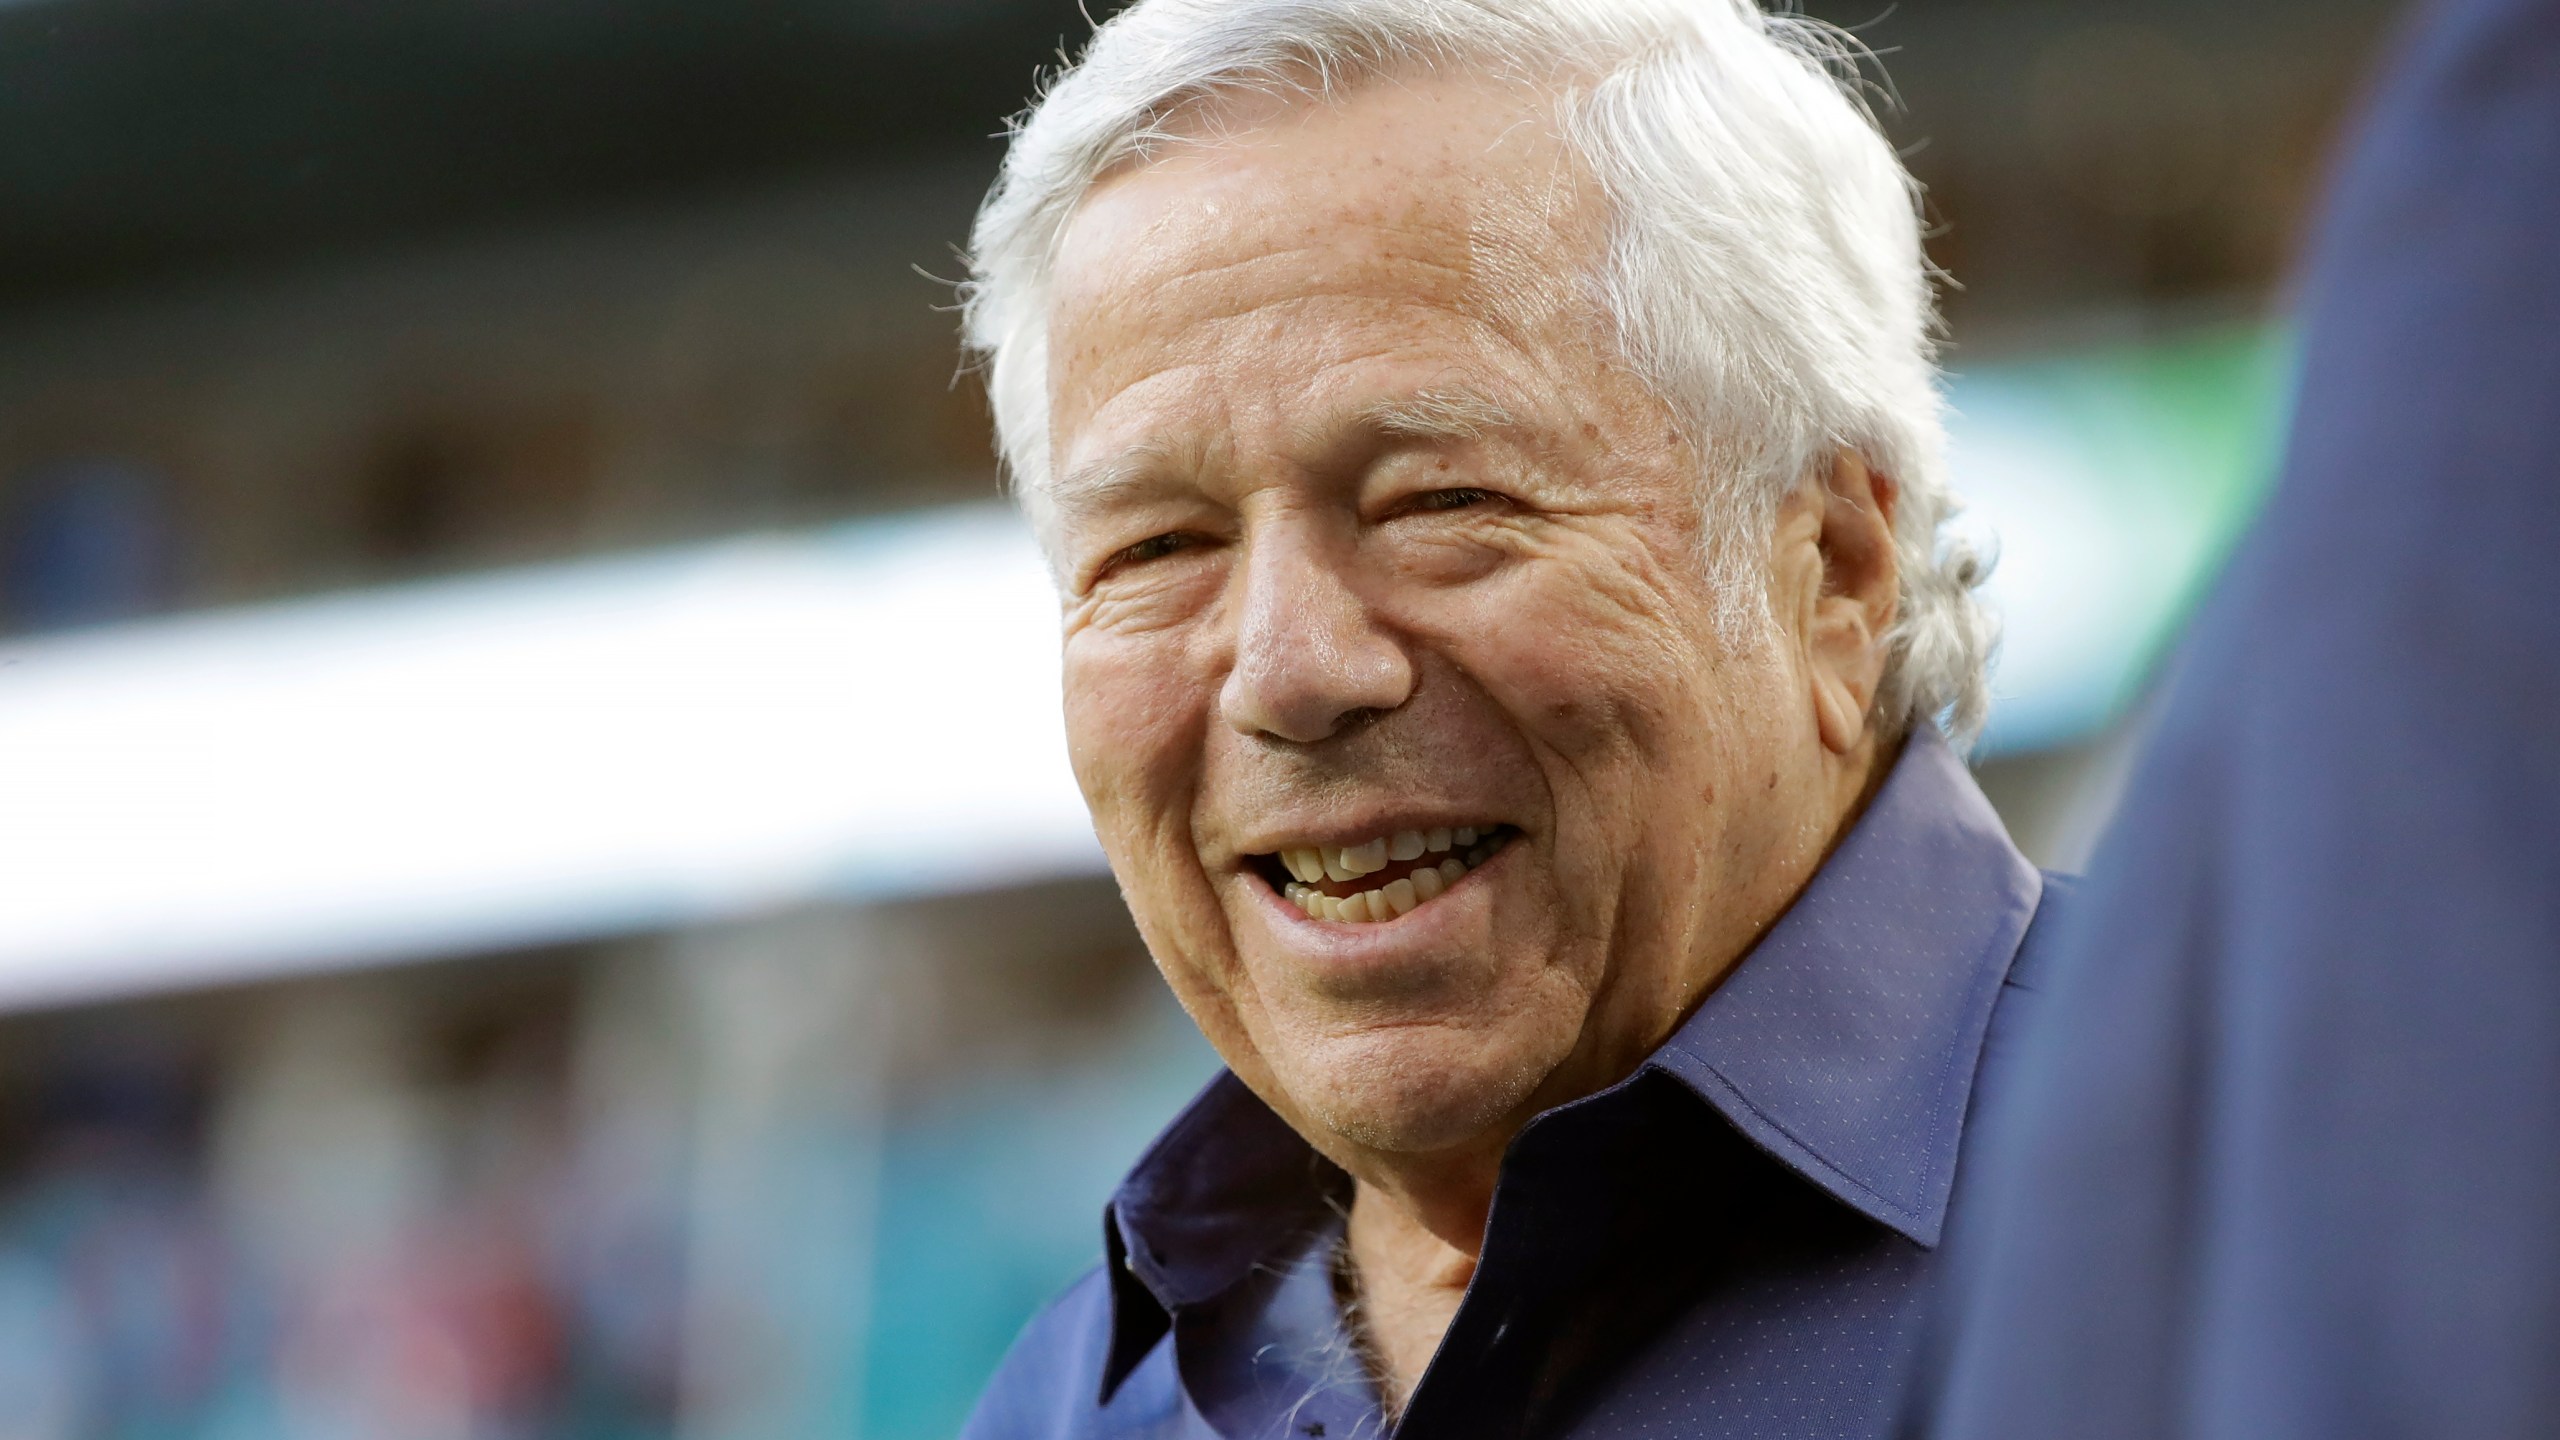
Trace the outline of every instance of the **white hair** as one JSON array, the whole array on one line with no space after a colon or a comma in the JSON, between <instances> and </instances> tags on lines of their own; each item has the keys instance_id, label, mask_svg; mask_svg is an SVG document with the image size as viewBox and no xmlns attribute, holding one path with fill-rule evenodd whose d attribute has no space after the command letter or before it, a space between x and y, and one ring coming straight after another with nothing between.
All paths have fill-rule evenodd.
<instances>
[{"instance_id":1,"label":"white hair","mask_svg":"<svg viewBox=\"0 0 2560 1440\"><path fill-rule=\"evenodd\" d=\"M1765 13L1751 0L1141 0L1110 20L1022 118L975 226L965 305L966 341L984 359L1001 448L1021 503L1048 535L1048 290L1060 240L1085 193L1104 174L1166 141L1165 118L1185 102L1244 93L1331 95L1387 70L1451 64L1554 85L1562 137L1610 200L1609 244L1593 284L1627 360L1667 403L1699 451L1710 531L1733 543L1711 544L1709 564L1729 623L1768 623L1760 559L1781 498L1846 446L1896 484L1901 595L1876 708L1890 727L1941 717L1961 745L1979 731L1995 627L1973 594L1986 568L1969 546L1940 531L1956 508L1945 481L1931 273L1922 245L1916 189L1860 97L1856 42L1817 21Z\"/></svg>"}]
</instances>

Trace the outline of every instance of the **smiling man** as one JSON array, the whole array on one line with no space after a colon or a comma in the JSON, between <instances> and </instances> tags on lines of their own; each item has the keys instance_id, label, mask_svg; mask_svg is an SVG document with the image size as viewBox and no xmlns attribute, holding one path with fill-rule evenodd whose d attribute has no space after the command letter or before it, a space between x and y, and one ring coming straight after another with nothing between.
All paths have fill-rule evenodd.
<instances>
[{"instance_id":1,"label":"smiling man","mask_svg":"<svg viewBox=\"0 0 2560 1440\"><path fill-rule=\"evenodd\" d=\"M1848 89L1829 32L1730 0L1142 0L1110 22L1026 119L979 221L969 316L1017 489L1047 544L1063 591L1066 718L1078 777L1139 927L1170 984L1230 1067L1131 1173L1105 1221L1109 1261L1030 1326L971 1421L977 1437L1862 1436L1888 1428L1969 1121L1998 1096L2000 1034L2047 885L2012 847L1949 744L1979 723L1986 638L1971 555L1948 541L1928 281L1909 180Z\"/></svg>"}]
</instances>

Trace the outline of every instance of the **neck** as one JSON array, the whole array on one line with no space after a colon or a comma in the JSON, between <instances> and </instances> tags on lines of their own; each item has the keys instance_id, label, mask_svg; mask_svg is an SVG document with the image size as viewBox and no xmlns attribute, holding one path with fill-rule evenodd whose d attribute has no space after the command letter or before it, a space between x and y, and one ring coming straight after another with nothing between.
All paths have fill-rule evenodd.
<instances>
[{"instance_id":1,"label":"neck","mask_svg":"<svg viewBox=\"0 0 2560 1440\"><path fill-rule=\"evenodd\" d=\"M1401 1413L1455 1314L1476 1271L1493 1191L1493 1168L1480 1175L1418 1192L1357 1182L1347 1229L1347 1250L1357 1302L1348 1313L1352 1329L1391 1417Z\"/></svg>"}]
</instances>

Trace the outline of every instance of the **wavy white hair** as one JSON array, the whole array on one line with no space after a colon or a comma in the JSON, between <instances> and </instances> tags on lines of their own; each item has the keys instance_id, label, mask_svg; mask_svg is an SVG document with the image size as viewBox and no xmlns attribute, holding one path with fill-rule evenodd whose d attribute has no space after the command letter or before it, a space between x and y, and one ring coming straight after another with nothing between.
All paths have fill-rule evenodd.
<instances>
[{"instance_id":1,"label":"wavy white hair","mask_svg":"<svg viewBox=\"0 0 2560 1440\"><path fill-rule=\"evenodd\" d=\"M1610 199L1609 243L1593 287L1628 361L1673 408L1704 459L1712 573L1728 624L1767 624L1761 545L1784 495L1845 445L1896 482L1901 594L1877 708L1888 726L1941 717L1961 745L1980 729L1994 625L1974 596L1985 565L1943 526L1957 509L1945 481L1931 272L1923 252L1916 187L1877 128L1859 90L1856 42L1817 21L1763 12L1752 0L1141 0L1108 21L1017 124L1003 167L976 221L964 310L966 341L984 359L1001 448L1021 503L1048 539L1048 292L1060 238L1088 188L1108 171L1166 141L1165 118L1185 102L1244 93L1336 94L1384 71L1457 65L1553 88L1563 137Z\"/></svg>"}]
</instances>

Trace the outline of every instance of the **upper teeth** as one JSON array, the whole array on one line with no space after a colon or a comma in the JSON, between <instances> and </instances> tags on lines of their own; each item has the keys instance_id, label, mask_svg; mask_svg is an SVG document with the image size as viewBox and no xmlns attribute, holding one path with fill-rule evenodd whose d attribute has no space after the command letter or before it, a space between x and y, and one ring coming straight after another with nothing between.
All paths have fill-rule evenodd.
<instances>
[{"instance_id":1,"label":"upper teeth","mask_svg":"<svg viewBox=\"0 0 2560 1440\"><path fill-rule=\"evenodd\" d=\"M1391 861L1413 860L1423 855L1471 845L1480 837L1476 826L1426 830L1406 830L1346 847L1319 846L1285 849L1278 853L1284 865L1297 880L1311 884L1327 880L1347 881L1381 870Z\"/></svg>"},{"instance_id":2,"label":"upper teeth","mask_svg":"<svg viewBox=\"0 0 2560 1440\"><path fill-rule=\"evenodd\" d=\"M1401 831L1354 846L1285 848L1278 854L1296 881L1285 886L1283 895L1314 919L1373 922L1394 919L1433 899L1462 878L1481 857L1468 855L1480 837L1493 834L1490 828L1458 827ZM1451 850L1458 851L1434 863L1417 866L1402 878L1346 896L1331 896L1316 887L1320 882L1346 882L1379 871L1392 862L1404 862Z\"/></svg>"},{"instance_id":3,"label":"upper teeth","mask_svg":"<svg viewBox=\"0 0 2560 1440\"><path fill-rule=\"evenodd\" d=\"M1345 897L1331 897L1311 885L1290 883L1284 897L1313 918L1357 922L1374 922L1396 918L1437 897L1466 874L1469 868L1463 860L1450 856L1436 866L1424 866L1389 884Z\"/></svg>"}]
</instances>

